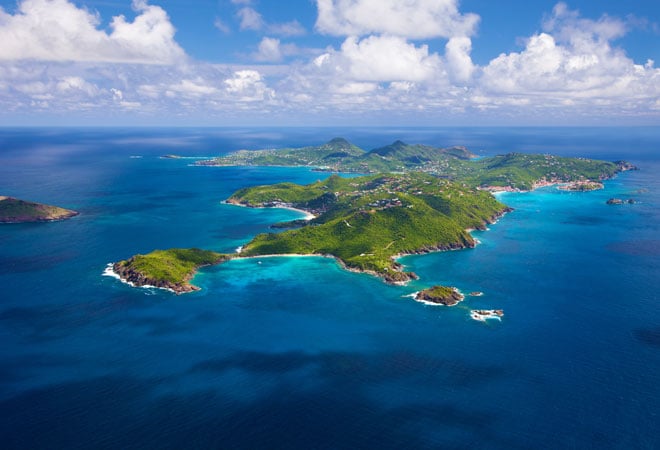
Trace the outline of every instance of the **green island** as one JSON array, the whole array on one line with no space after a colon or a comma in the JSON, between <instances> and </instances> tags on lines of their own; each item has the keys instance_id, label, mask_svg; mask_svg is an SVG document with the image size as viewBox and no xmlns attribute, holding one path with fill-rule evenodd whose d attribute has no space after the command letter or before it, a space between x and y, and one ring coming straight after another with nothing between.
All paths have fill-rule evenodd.
<instances>
[{"instance_id":1,"label":"green island","mask_svg":"<svg viewBox=\"0 0 660 450\"><path fill-rule=\"evenodd\" d=\"M415 300L431 304L450 306L454 306L464 299L464 295L459 292L457 288L437 285L430 288L420 291L415 294Z\"/></svg>"},{"instance_id":2,"label":"green island","mask_svg":"<svg viewBox=\"0 0 660 450\"><path fill-rule=\"evenodd\" d=\"M196 162L203 166L304 166L320 171L338 171L364 174L355 178L346 178L333 174L324 180L305 185L286 182L272 185L246 187L237 191L225 201L229 204L258 208L280 207L298 209L311 215L311 219L275 224L276 232L259 234L233 254L224 254L196 249L157 250L146 255L138 255L113 265L114 274L136 286L154 286L170 289L177 293L189 292L198 289L189 282L199 267L239 258L282 255L315 255L335 258L346 269L375 275L392 284L404 284L418 276L405 270L396 258L406 255L475 247L476 242L468 231L485 228L511 209L497 200L491 191L526 191L554 184L563 185L564 189L586 191L602 187L602 181L622 171L637 169L625 161L609 162L589 159L515 153L478 159L464 147L436 148L420 144L409 145L400 141L367 152L341 138L336 138L323 145L294 149L239 151L217 158ZM436 287L423 294L453 303L454 288Z\"/></svg>"},{"instance_id":3,"label":"green island","mask_svg":"<svg viewBox=\"0 0 660 450\"><path fill-rule=\"evenodd\" d=\"M407 144L399 140L389 145L368 151L362 149L342 138L335 138L323 145L289 149L241 150L216 158L197 161L195 165L212 166L305 166L320 171L367 174L376 173L389 173L422 172L488 190L526 191L547 185L563 183L596 182L613 177L617 172L636 169L626 161L609 162L582 158L573 158L542 154L509 153L492 157L478 158L463 146L437 148L420 144Z\"/></svg>"},{"instance_id":4,"label":"green island","mask_svg":"<svg viewBox=\"0 0 660 450\"><path fill-rule=\"evenodd\" d=\"M75 216L79 214L78 212L60 207L27 201L22 200L6 196L0 196L0 223L14 223L47 222L67 219Z\"/></svg>"},{"instance_id":5,"label":"green island","mask_svg":"<svg viewBox=\"0 0 660 450\"><path fill-rule=\"evenodd\" d=\"M113 264L112 269L122 280L136 286L152 286L171 290L178 294L198 290L200 289L189 282L200 267L217 264L230 259L232 255L226 255L210 251L194 248L190 249L179 249L157 250L145 255L136 255L128 259Z\"/></svg>"}]
</instances>

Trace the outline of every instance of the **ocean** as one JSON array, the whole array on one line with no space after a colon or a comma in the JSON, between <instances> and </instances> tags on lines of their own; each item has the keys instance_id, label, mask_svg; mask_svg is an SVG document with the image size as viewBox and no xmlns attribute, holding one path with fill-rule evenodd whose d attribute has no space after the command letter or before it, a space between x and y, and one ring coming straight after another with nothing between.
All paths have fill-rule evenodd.
<instances>
[{"instance_id":1,"label":"ocean","mask_svg":"<svg viewBox=\"0 0 660 450\"><path fill-rule=\"evenodd\" d=\"M527 449L532 448L660 448L660 128L171 128L0 128L0 194L76 209L82 214L64 222L0 225L0 445L3 449L204 448L240 449L449 448ZM339 135L368 150L398 140L439 146L464 145L482 157L514 151L630 161L640 167L606 182L604 190L585 193L560 191L550 186L530 193L504 193L499 199L515 209L483 232L473 232L481 243L473 249L401 258L401 262L421 278L405 287L387 285L372 276L343 271L332 258L285 257L238 260L201 270L194 282L202 291L178 296L162 290L133 288L103 274L107 264L156 249L191 246L231 253L273 223L302 217L293 210L236 208L221 202L241 187L285 181L308 183L329 175L302 168L193 167L190 159L160 159L159 155L212 156L239 149L291 147L320 144ZM429 306L411 300L409 294L434 284L454 285L464 292L483 291L454 307ZM504 309L502 321L477 322L469 318L469 309ZM636 204L605 205L610 197L635 198Z\"/></svg>"}]
</instances>

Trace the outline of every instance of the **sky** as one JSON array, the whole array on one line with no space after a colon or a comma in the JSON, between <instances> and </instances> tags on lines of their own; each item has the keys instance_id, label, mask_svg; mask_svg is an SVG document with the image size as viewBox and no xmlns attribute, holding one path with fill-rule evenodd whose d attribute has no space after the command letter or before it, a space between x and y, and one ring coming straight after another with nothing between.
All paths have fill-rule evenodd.
<instances>
[{"instance_id":1,"label":"sky","mask_svg":"<svg viewBox=\"0 0 660 450\"><path fill-rule=\"evenodd\" d=\"M418 126L660 125L660 3L656 0L574 0L567 2L537 0L89 0L0 0L0 125L289 126Z\"/></svg>"}]
</instances>

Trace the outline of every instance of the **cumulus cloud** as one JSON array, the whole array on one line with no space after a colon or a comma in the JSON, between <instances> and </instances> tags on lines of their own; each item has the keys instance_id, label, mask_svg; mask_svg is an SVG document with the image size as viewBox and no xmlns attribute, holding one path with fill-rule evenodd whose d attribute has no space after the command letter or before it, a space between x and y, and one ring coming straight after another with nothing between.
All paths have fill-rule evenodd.
<instances>
[{"instance_id":1,"label":"cumulus cloud","mask_svg":"<svg viewBox=\"0 0 660 450\"><path fill-rule=\"evenodd\" d=\"M384 81L418 81L429 79L437 70L440 63L438 55L429 55L428 46L424 45L417 47L401 38L390 36L371 36L360 41L353 37L349 37L341 46L341 58L347 62L349 72L355 80Z\"/></svg>"},{"instance_id":2,"label":"cumulus cloud","mask_svg":"<svg viewBox=\"0 0 660 450\"><path fill-rule=\"evenodd\" d=\"M449 40L446 45L446 51L445 56L452 80L458 83L467 83L471 78L475 68L470 55L472 47L471 39L467 37L454 37Z\"/></svg>"},{"instance_id":3,"label":"cumulus cloud","mask_svg":"<svg viewBox=\"0 0 660 450\"><path fill-rule=\"evenodd\" d=\"M317 30L325 34L341 36L358 36L372 34L387 34L414 39L461 36L472 36L480 19L477 14L460 14L458 7L458 0L316 0L318 9Z\"/></svg>"},{"instance_id":4,"label":"cumulus cloud","mask_svg":"<svg viewBox=\"0 0 660 450\"><path fill-rule=\"evenodd\" d=\"M347 78L351 81L422 81L430 78L436 73L441 62L439 57L435 54L429 54L428 46L424 45L417 47L400 37L388 36L371 36L361 40L354 37L347 38L342 45L340 50L323 54L314 60L314 66L334 72L336 76Z\"/></svg>"},{"instance_id":5,"label":"cumulus cloud","mask_svg":"<svg viewBox=\"0 0 660 450\"><path fill-rule=\"evenodd\" d=\"M152 64L166 64L178 61L185 57L185 53L174 40L175 30L166 12L161 7L149 5L145 0L133 0L133 9L138 13L131 23L123 16L115 16L110 24L110 34L98 29L100 22L99 16L79 7L67 0L23 0L19 3L17 12L13 15L0 8L0 60L22 60L26 59L56 61L85 61Z\"/></svg>"},{"instance_id":6,"label":"cumulus cloud","mask_svg":"<svg viewBox=\"0 0 660 450\"><path fill-rule=\"evenodd\" d=\"M476 117L521 119L555 117L644 115L652 118L660 115L660 71L652 61L636 65L615 42L632 26L627 21L607 16L589 20L560 2L543 21L542 30L528 37L518 51L502 54L483 65L474 64L470 56L473 44L470 26L448 27L432 36L447 38L438 54L407 31L387 32L391 25L366 25L356 16L339 24L355 30L332 47L314 51L289 44L274 33L260 39L252 65L212 64L183 57L168 65L150 63L168 61L167 51L145 56L146 48L160 48L158 43L177 49L167 14L159 8L135 0L136 18L132 21L116 18L106 30L101 29L98 15L74 6L71 0L23 0L15 14L0 13L0 118L16 117L15 112L31 115L66 113L66 117L113 116L130 119L139 115L160 119L171 117L209 120L241 117L251 122L269 116L284 122L296 116L301 120L333 118L339 121L380 117L384 120L462 117L465 121ZM436 7L422 0L381 1L385 10L405 10L414 4L429 11ZM367 0L337 0L325 3L336 10L347 12L350 6L370 4ZM20 44L7 37L9 32L22 31ZM251 8L254 2L234 0L238 8ZM466 25L468 17L457 12L455 23ZM260 32L266 35L272 25L262 20ZM300 58L293 64L281 63L293 54ZM54 56L43 62L36 49ZM49 32L48 15L59 21ZM37 11L35 5L47 5L49 12ZM169 39L151 41L149 33ZM138 25L149 17L153 27ZM438 1L433 4L456 5L452 2ZM20 49L27 57L14 56Z\"/></svg>"},{"instance_id":7,"label":"cumulus cloud","mask_svg":"<svg viewBox=\"0 0 660 450\"><path fill-rule=\"evenodd\" d=\"M273 98L275 94L273 90L267 87L260 73L254 70L241 70L235 72L233 76L224 80L225 87L227 92L235 96L236 100L251 102L260 101Z\"/></svg>"},{"instance_id":8,"label":"cumulus cloud","mask_svg":"<svg viewBox=\"0 0 660 450\"><path fill-rule=\"evenodd\" d=\"M611 45L611 40L621 36L625 29L623 22L605 17L595 21L579 18L577 12L566 9L565 4L558 4L553 11L553 15L546 21L545 32L530 36L523 51L499 55L483 69L482 86L491 93L539 95L544 94L549 97L570 97L577 99L592 97L613 97L631 95L637 89L657 94L658 69L654 68L652 63L643 66L635 64L622 50Z\"/></svg>"}]
</instances>

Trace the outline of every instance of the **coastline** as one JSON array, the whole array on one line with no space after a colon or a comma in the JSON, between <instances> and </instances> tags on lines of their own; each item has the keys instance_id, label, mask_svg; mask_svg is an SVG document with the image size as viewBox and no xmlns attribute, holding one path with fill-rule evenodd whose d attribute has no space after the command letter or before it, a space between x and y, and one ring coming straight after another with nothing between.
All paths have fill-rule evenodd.
<instances>
[{"instance_id":1,"label":"coastline","mask_svg":"<svg viewBox=\"0 0 660 450\"><path fill-rule=\"evenodd\" d=\"M419 255L444 251L457 250L468 248L475 248L480 242L470 234L473 228L468 228L464 230L470 236L470 241L448 243L425 247L412 252L398 253L389 257L392 262L392 271L380 272L348 266L345 261L332 254L299 254L291 253L244 256L240 254L244 249L243 245L236 248L234 254L227 254L228 258L213 265L221 264L227 260L238 259L268 258L279 257L322 257L335 259L342 269L354 273L363 273L379 278L388 285L405 286L411 281L419 278L415 273L402 271L404 267L398 260L406 256ZM199 290L199 288L189 283L197 273L197 269L187 278L181 288L162 287L149 284L139 285L124 278L114 270L114 262L111 266L107 267L102 275L114 277L133 287L157 288L180 294ZM316 217L313 213L307 210L284 204L280 204L273 206L250 206L233 201L225 200L220 203L241 207L258 209L277 208L291 210L305 215L304 220L309 221ZM513 209L508 206L486 220L482 227L475 228L481 231L488 231L487 225L494 223Z\"/></svg>"},{"instance_id":2,"label":"coastline","mask_svg":"<svg viewBox=\"0 0 660 450\"><path fill-rule=\"evenodd\" d=\"M108 263L105 269L101 275L104 276L114 278L118 280L122 283L134 288L155 289L159 289L167 291L178 295L178 293L173 289L165 287L160 287L152 285L138 285L121 277L119 274L114 271L114 263Z\"/></svg>"},{"instance_id":3,"label":"coastline","mask_svg":"<svg viewBox=\"0 0 660 450\"><path fill-rule=\"evenodd\" d=\"M285 205L285 204L273 206L253 206L242 204L238 202L228 201L230 200L225 200L220 203L223 204L253 209L284 209L300 213L305 216L301 219L297 219L308 221L315 219L317 216L309 211L291 206Z\"/></svg>"}]
</instances>

